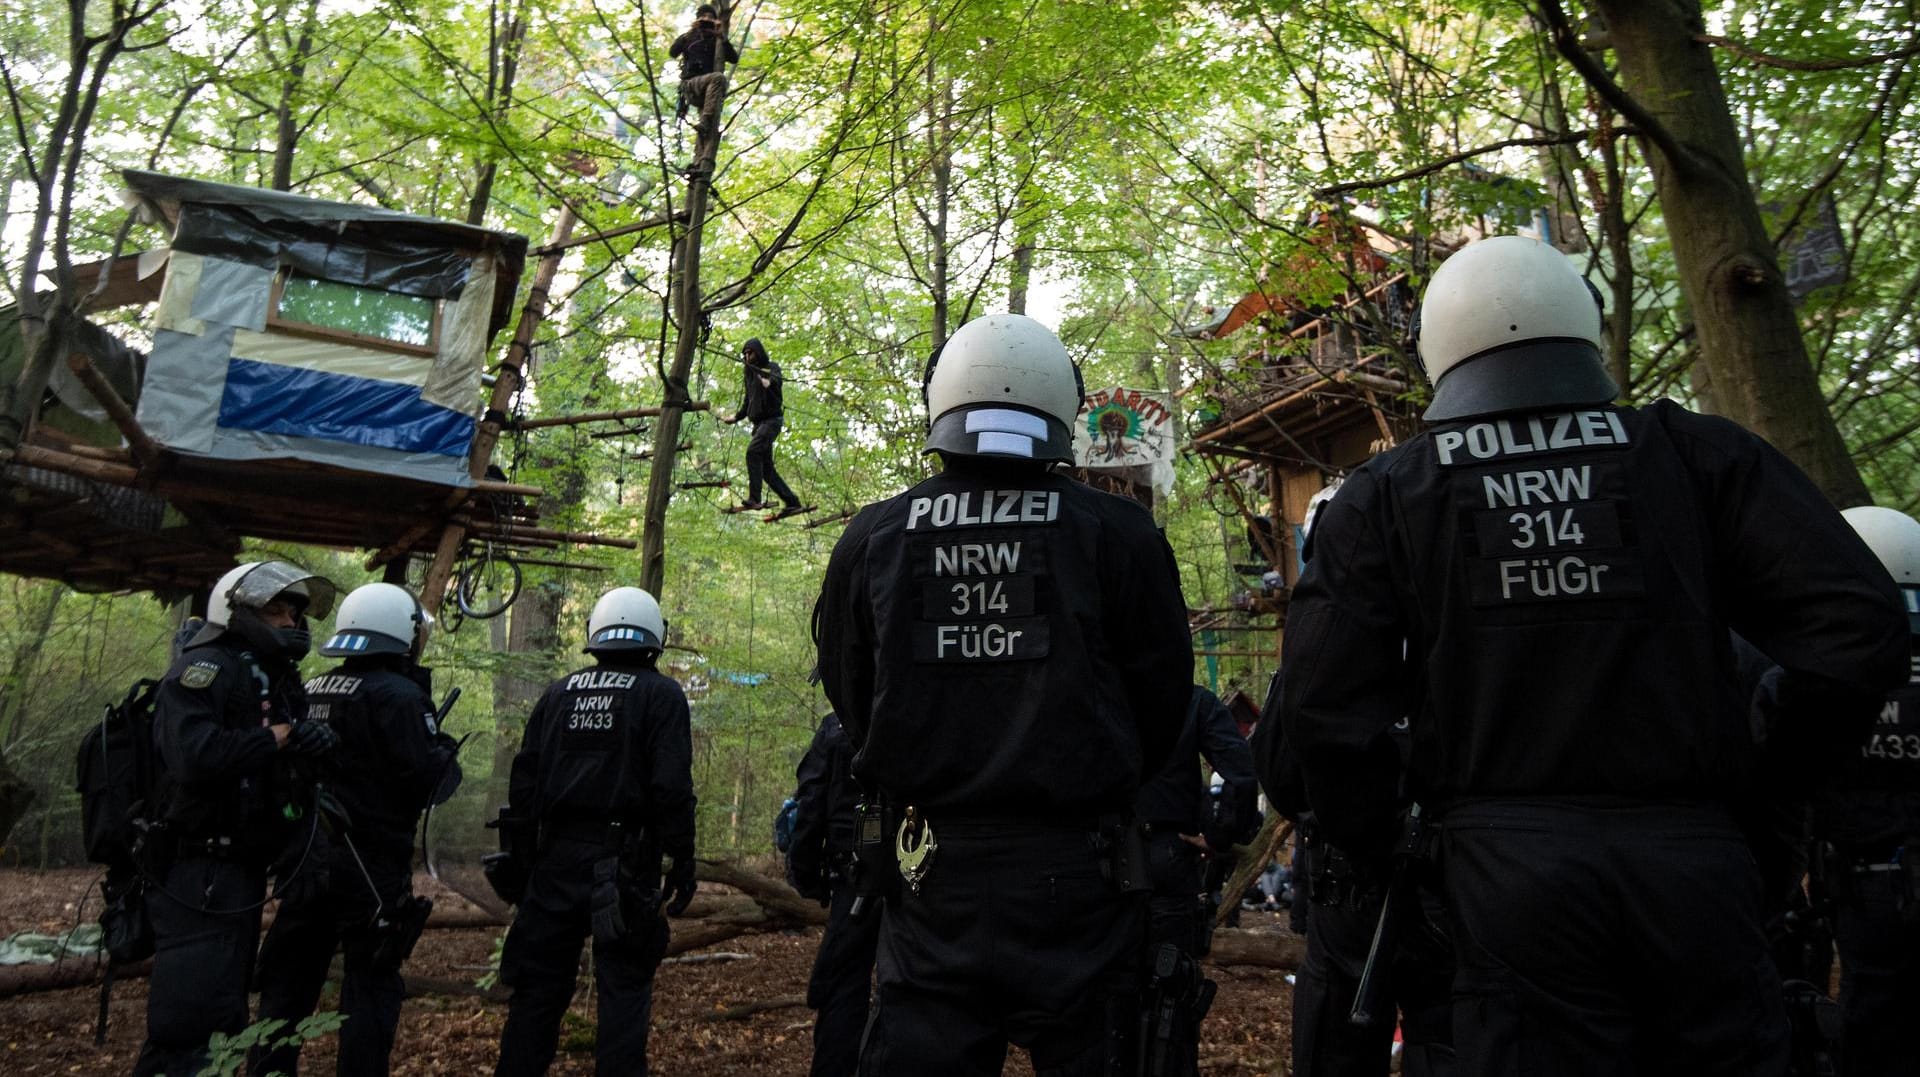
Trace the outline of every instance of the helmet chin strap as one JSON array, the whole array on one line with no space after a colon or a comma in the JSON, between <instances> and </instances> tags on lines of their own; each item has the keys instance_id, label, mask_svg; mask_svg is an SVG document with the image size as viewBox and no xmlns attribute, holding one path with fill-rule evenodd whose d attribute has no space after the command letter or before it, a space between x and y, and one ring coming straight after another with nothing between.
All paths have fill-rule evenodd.
<instances>
[{"instance_id":1,"label":"helmet chin strap","mask_svg":"<svg viewBox=\"0 0 1920 1077\"><path fill-rule=\"evenodd\" d=\"M306 656L311 646L311 638L304 617L299 618L293 627L277 628L267 624L252 607L235 607L230 614L229 629L239 634L257 654L297 662Z\"/></svg>"}]
</instances>

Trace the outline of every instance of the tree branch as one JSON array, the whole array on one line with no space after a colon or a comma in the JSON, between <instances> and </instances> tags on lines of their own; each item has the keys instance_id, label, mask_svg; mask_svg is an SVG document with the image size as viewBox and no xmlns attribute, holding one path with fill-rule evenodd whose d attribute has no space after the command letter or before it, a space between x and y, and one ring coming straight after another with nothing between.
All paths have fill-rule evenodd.
<instances>
[{"instance_id":1,"label":"tree branch","mask_svg":"<svg viewBox=\"0 0 1920 1077\"><path fill-rule=\"evenodd\" d=\"M1594 131L1581 131L1557 135L1532 136L1506 139L1483 146L1449 155L1419 167L1386 177L1350 181L1316 189L1313 194L1318 198L1331 198L1351 191L1389 186L1429 175L1480 156L1515 147L1532 147L1579 144L1593 135ZM1634 133L1630 128L1615 128L1611 134Z\"/></svg>"},{"instance_id":2,"label":"tree branch","mask_svg":"<svg viewBox=\"0 0 1920 1077\"><path fill-rule=\"evenodd\" d=\"M1723 49L1743 59L1760 65L1789 71L1814 72L1845 70L1872 66L1920 55L1920 39L1903 48L1858 58L1803 60L1768 54L1734 39L1708 34L1695 34L1693 40L1702 44Z\"/></svg>"},{"instance_id":3,"label":"tree branch","mask_svg":"<svg viewBox=\"0 0 1920 1077\"><path fill-rule=\"evenodd\" d=\"M1605 68L1582 45L1558 0L1542 0L1541 11L1556 49L1575 69L1591 87L1666 155L1678 171L1689 173L1699 171L1699 162L1640 102L1615 82Z\"/></svg>"}]
</instances>

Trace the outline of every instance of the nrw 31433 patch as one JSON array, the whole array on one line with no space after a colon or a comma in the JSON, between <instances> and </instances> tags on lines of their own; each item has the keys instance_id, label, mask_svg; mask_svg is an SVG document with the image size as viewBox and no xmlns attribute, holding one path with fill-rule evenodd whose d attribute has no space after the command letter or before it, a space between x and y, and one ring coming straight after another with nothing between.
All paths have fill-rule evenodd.
<instances>
[{"instance_id":1,"label":"nrw 31433 patch","mask_svg":"<svg viewBox=\"0 0 1920 1077\"><path fill-rule=\"evenodd\" d=\"M210 661L196 661L183 671L180 679L183 686L190 689L201 689L213 684L222 669L218 664Z\"/></svg>"}]
</instances>

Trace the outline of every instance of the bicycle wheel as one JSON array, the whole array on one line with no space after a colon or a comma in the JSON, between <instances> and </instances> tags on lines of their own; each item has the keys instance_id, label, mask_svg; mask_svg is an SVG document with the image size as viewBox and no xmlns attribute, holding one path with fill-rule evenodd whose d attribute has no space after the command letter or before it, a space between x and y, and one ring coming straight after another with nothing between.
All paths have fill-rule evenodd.
<instances>
[{"instance_id":1,"label":"bicycle wheel","mask_svg":"<svg viewBox=\"0 0 1920 1077\"><path fill-rule=\"evenodd\" d=\"M465 616L458 599L457 586L443 595L436 620L436 629L443 630L449 634L456 633L464 622Z\"/></svg>"},{"instance_id":2,"label":"bicycle wheel","mask_svg":"<svg viewBox=\"0 0 1920 1077\"><path fill-rule=\"evenodd\" d=\"M487 619L500 615L517 599L522 585L522 569L512 558L488 549L462 569L456 590L456 597L460 610L468 617Z\"/></svg>"}]
</instances>

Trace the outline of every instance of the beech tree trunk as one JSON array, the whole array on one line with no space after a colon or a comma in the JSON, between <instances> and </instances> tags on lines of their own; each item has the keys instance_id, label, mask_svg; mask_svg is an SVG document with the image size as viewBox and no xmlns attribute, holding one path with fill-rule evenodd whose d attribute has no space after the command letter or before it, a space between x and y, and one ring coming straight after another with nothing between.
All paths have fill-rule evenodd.
<instances>
[{"instance_id":1,"label":"beech tree trunk","mask_svg":"<svg viewBox=\"0 0 1920 1077\"><path fill-rule=\"evenodd\" d=\"M1870 503L1867 489L1825 404L1774 249L1748 179L1738 129L1730 112L1711 49L1693 38L1705 31L1698 0L1594 0L1593 6L1604 17L1624 89L1669 138L1647 131L1648 153L1683 292L1696 324L1700 352L1711 381L1714 408L1770 441L1803 468L1838 507Z\"/></svg>"}]
</instances>

